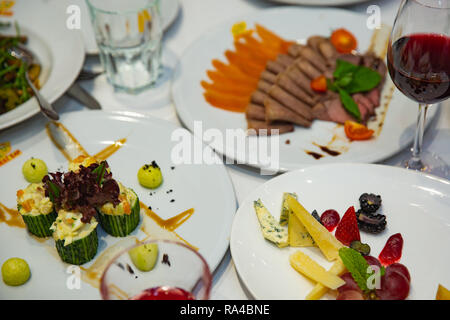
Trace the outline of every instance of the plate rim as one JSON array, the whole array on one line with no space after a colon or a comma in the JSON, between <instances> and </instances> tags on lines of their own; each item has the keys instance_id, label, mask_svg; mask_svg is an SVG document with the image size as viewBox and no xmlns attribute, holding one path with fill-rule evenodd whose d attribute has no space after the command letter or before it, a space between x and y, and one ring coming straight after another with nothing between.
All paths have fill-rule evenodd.
<instances>
[{"instance_id":1,"label":"plate rim","mask_svg":"<svg viewBox=\"0 0 450 320\"><path fill-rule=\"evenodd\" d=\"M430 179L450 186L450 180L426 173L410 170L405 168L387 165L383 164L369 163L341 162L343 163L330 163L313 165L298 169L283 173L271 179L260 185L249 194L245 198L240 204L234 216L230 237L230 253L238 275L240 279L244 284L246 289L250 292L254 299L260 300L266 298L258 296L248 282L239 270L242 270L241 263L239 259L237 252L236 236L234 236L238 218L239 216L244 214L242 207L244 203L248 203L254 200L256 194L260 193L262 189L267 188L267 185L274 183L273 180L284 179L288 176L306 172L309 170L317 170L319 171L324 169L331 170L335 167L344 167L357 166L367 168L368 172L372 168L376 168L376 170L385 170L389 171L402 172L403 175L420 177L424 179Z\"/></svg>"}]
</instances>

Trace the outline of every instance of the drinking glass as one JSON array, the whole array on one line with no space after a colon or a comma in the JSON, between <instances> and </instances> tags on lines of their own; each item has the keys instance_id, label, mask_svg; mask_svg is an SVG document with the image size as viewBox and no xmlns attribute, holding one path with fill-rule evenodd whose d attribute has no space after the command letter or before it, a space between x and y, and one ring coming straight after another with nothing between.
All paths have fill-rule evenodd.
<instances>
[{"instance_id":1,"label":"drinking glass","mask_svg":"<svg viewBox=\"0 0 450 320\"><path fill-rule=\"evenodd\" d=\"M180 242L165 240L150 240L135 245L119 253L106 267L101 277L100 292L103 299L108 300L126 299L143 300L208 300L210 294L212 278L208 265L203 257L194 249ZM130 251L138 247L154 250L154 246L158 247L156 263L151 271L142 271L142 265L138 268L130 257ZM148 247L140 247L146 245Z\"/></svg>"},{"instance_id":2,"label":"drinking glass","mask_svg":"<svg viewBox=\"0 0 450 320\"><path fill-rule=\"evenodd\" d=\"M97 44L99 48L100 60L106 72L108 80L116 90L136 94L152 86L158 78L161 72L161 40L162 36L161 21L159 10L159 0L86 0L89 10Z\"/></svg>"},{"instance_id":3,"label":"drinking glass","mask_svg":"<svg viewBox=\"0 0 450 320\"><path fill-rule=\"evenodd\" d=\"M449 173L448 165L436 155L422 151L423 136L426 120L427 109L433 104L446 100L450 94L450 0L403 0L400 5L389 41L388 54L388 69L391 77L397 88L408 97L419 104L419 112L411 158L403 162L406 168L430 173L447 178Z\"/></svg>"}]
</instances>

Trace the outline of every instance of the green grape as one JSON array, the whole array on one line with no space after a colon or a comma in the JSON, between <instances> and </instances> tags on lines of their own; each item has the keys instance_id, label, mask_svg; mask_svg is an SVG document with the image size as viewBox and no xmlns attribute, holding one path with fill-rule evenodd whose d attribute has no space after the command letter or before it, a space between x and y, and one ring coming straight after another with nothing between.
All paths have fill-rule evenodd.
<instances>
[{"instance_id":1,"label":"green grape","mask_svg":"<svg viewBox=\"0 0 450 320\"><path fill-rule=\"evenodd\" d=\"M139 183L144 187L152 189L154 189L160 186L163 181L161 170L154 160L151 164L146 164L140 168L137 175Z\"/></svg>"},{"instance_id":2,"label":"green grape","mask_svg":"<svg viewBox=\"0 0 450 320\"><path fill-rule=\"evenodd\" d=\"M157 244L146 244L134 248L129 251L129 255L134 265L141 271L149 271L153 269L157 261L158 253L158 248Z\"/></svg>"},{"instance_id":3,"label":"green grape","mask_svg":"<svg viewBox=\"0 0 450 320\"><path fill-rule=\"evenodd\" d=\"M30 277L30 270L28 265L26 261L20 258L11 258L4 262L1 270L2 274L3 281L8 285L13 286L18 286L23 284L27 282Z\"/></svg>"},{"instance_id":4,"label":"green grape","mask_svg":"<svg viewBox=\"0 0 450 320\"><path fill-rule=\"evenodd\" d=\"M24 163L22 167L22 172L26 180L31 183L37 183L41 182L44 176L47 175L48 171L47 167L44 161L40 159L35 158L31 158Z\"/></svg>"}]
</instances>

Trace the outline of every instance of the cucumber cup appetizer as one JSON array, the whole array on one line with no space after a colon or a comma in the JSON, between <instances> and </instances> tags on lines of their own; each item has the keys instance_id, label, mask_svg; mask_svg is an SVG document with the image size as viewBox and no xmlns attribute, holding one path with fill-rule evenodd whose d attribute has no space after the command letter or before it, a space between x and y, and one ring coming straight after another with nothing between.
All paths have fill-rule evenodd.
<instances>
[{"instance_id":1,"label":"cucumber cup appetizer","mask_svg":"<svg viewBox=\"0 0 450 320\"><path fill-rule=\"evenodd\" d=\"M110 202L103 205L97 209L99 221L103 229L109 234L116 237L125 237L135 230L140 220L140 206L138 197L132 189L127 188L119 182L118 183L120 191L119 197L120 203L116 205Z\"/></svg>"},{"instance_id":2,"label":"cucumber cup appetizer","mask_svg":"<svg viewBox=\"0 0 450 320\"><path fill-rule=\"evenodd\" d=\"M29 232L38 237L47 237L52 235L50 228L57 216L52 202L49 197L45 197L45 191L43 183L31 183L29 186L22 190L17 190L17 204L19 213L21 214Z\"/></svg>"},{"instance_id":3,"label":"cucumber cup appetizer","mask_svg":"<svg viewBox=\"0 0 450 320\"><path fill-rule=\"evenodd\" d=\"M59 255L64 262L76 265L80 265L89 261L96 255L98 246L98 238L96 230L98 223L94 217L92 217L89 223L82 222L83 215L81 213L72 211L60 210L56 219L50 228L53 232L53 237L56 243L56 247Z\"/></svg>"}]
</instances>

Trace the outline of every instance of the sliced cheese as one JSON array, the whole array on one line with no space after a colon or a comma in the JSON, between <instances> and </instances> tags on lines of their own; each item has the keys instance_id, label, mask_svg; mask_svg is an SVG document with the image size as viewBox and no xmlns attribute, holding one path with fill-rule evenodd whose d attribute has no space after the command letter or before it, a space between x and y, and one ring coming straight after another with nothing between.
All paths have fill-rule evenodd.
<instances>
[{"instance_id":1,"label":"sliced cheese","mask_svg":"<svg viewBox=\"0 0 450 320\"><path fill-rule=\"evenodd\" d=\"M287 196L287 201L289 206L296 216L305 227L320 249L327 259L327 260L332 261L337 259L339 255L339 249L343 247L342 243L337 240L332 233L331 233L310 214L296 199L291 196Z\"/></svg>"},{"instance_id":2,"label":"sliced cheese","mask_svg":"<svg viewBox=\"0 0 450 320\"><path fill-rule=\"evenodd\" d=\"M314 240L309 233L305 227L292 211L291 209L288 216L288 222L289 244L292 247L306 247L317 246Z\"/></svg>"},{"instance_id":3,"label":"sliced cheese","mask_svg":"<svg viewBox=\"0 0 450 320\"><path fill-rule=\"evenodd\" d=\"M254 201L254 206L257 217L260 224L261 230L264 238L274 243L279 247L284 247L288 246L288 233L287 229L281 226L265 207L262 203L260 199L256 200L258 201Z\"/></svg>"},{"instance_id":4,"label":"sliced cheese","mask_svg":"<svg viewBox=\"0 0 450 320\"><path fill-rule=\"evenodd\" d=\"M307 255L300 251L297 251L290 256L290 263L293 268L300 273L309 278L318 282L327 287L331 289L336 289L341 286L345 284L345 281L338 276L328 271L312 259Z\"/></svg>"},{"instance_id":5,"label":"sliced cheese","mask_svg":"<svg viewBox=\"0 0 450 320\"><path fill-rule=\"evenodd\" d=\"M321 283L317 283L310 293L306 296L305 300L319 300L322 296L326 294L329 289ZM347 270L344 265L341 259L339 258L338 258L331 267L328 272L338 276L340 276L346 272Z\"/></svg>"},{"instance_id":6,"label":"sliced cheese","mask_svg":"<svg viewBox=\"0 0 450 320\"><path fill-rule=\"evenodd\" d=\"M281 226L287 225L289 220L289 214L291 211L287 203L287 196L290 195L296 199L297 199L297 195L294 193L289 193L285 192L284 194L283 192L282 205L279 222Z\"/></svg>"}]
</instances>

